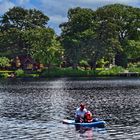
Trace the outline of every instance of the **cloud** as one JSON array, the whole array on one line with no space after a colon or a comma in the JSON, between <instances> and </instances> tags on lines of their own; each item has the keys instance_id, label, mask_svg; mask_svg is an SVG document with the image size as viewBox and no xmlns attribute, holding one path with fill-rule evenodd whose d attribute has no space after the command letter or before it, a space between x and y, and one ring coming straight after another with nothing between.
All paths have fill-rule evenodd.
<instances>
[{"instance_id":1,"label":"cloud","mask_svg":"<svg viewBox=\"0 0 140 140\"><path fill-rule=\"evenodd\" d=\"M38 9L37 6L38 8L38 4L36 7L32 1L35 1L33 0L11 0L16 4L14 5L22 7L26 9L28 9L32 8L30 9L34 8Z\"/></svg>"},{"instance_id":2,"label":"cloud","mask_svg":"<svg viewBox=\"0 0 140 140\"><path fill-rule=\"evenodd\" d=\"M64 22L68 19L67 18L60 15L53 15L55 16L51 16L49 17L51 22L59 23Z\"/></svg>"},{"instance_id":3,"label":"cloud","mask_svg":"<svg viewBox=\"0 0 140 140\"><path fill-rule=\"evenodd\" d=\"M0 9L0 15L5 13L5 12L9 10L9 8L11 8L15 6L16 5L8 0L0 0L0 7L1 11Z\"/></svg>"},{"instance_id":4,"label":"cloud","mask_svg":"<svg viewBox=\"0 0 140 140\"><path fill-rule=\"evenodd\" d=\"M20 5L24 5L25 3L29 3L31 1L29 0L17 0L17 1Z\"/></svg>"},{"instance_id":5,"label":"cloud","mask_svg":"<svg viewBox=\"0 0 140 140\"><path fill-rule=\"evenodd\" d=\"M40 0L40 7L44 13L50 17L50 22L53 26L58 27L58 23L59 24L63 22L67 21L67 13L70 8L79 7L86 8L90 8L94 10L96 10L98 8L108 4L113 4L117 3L129 5L136 7L140 7L140 1L138 0L58 0L60 1L56 0Z\"/></svg>"},{"instance_id":6,"label":"cloud","mask_svg":"<svg viewBox=\"0 0 140 140\"><path fill-rule=\"evenodd\" d=\"M48 26L54 29L57 33L58 34L60 34L61 30L59 29L59 25L62 23L67 21L67 17L64 17L60 15L56 15L48 17L50 18L50 19L48 23Z\"/></svg>"},{"instance_id":7,"label":"cloud","mask_svg":"<svg viewBox=\"0 0 140 140\"><path fill-rule=\"evenodd\" d=\"M101 7L105 5L110 4L119 3L129 5L140 7L140 1L138 0L58 0L60 1L56 0L42 0L38 1L40 2L40 9L41 9L49 16L59 15L67 17L67 13L70 8L79 7L86 8L90 8L94 10L95 10L99 7Z\"/></svg>"},{"instance_id":8,"label":"cloud","mask_svg":"<svg viewBox=\"0 0 140 140\"><path fill-rule=\"evenodd\" d=\"M95 9L99 6L101 6L109 4L118 3L130 5L134 5L137 6L135 5L140 4L140 1L138 0L58 0L60 1L56 0L40 0L40 4L41 2L43 6L47 8L52 8L52 10L56 10L61 12L63 10L68 9L73 7L77 7L77 6L90 8ZM53 9L54 8L56 9Z\"/></svg>"}]
</instances>

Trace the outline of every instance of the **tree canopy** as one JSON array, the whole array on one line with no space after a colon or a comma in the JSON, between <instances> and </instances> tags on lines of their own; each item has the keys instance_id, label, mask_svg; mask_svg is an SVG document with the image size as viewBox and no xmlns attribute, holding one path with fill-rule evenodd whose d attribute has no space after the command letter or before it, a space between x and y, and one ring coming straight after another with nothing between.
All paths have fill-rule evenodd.
<instances>
[{"instance_id":1,"label":"tree canopy","mask_svg":"<svg viewBox=\"0 0 140 140\"><path fill-rule=\"evenodd\" d=\"M74 67L72 68L76 68L81 62L87 65L90 64L92 68L96 69L97 64L101 62L107 62L110 64L115 62L115 65L126 67L129 59L135 59L139 58L140 53L140 8L137 8L125 5L119 4L114 4L101 7L94 11L94 10L87 8L82 8L78 7L69 9L67 15L69 21L59 24L62 31L60 36L58 38L53 29L49 28L47 24L50 18L42 12L38 10L34 9L25 9L21 7L14 7L2 15L0 23L0 56L14 57L20 55L31 55L35 59L41 63L46 65L57 64L61 62L61 56Z\"/></svg>"},{"instance_id":2,"label":"tree canopy","mask_svg":"<svg viewBox=\"0 0 140 140\"><path fill-rule=\"evenodd\" d=\"M62 55L63 50L59 42L58 40L57 42L56 36L53 30L49 28L46 29L40 28L36 29L32 29L28 30L24 33L24 39L25 39L27 44L31 46L29 50L29 54L36 60L43 64L48 65L49 68L52 64L56 64L61 60L59 60Z\"/></svg>"},{"instance_id":3,"label":"tree canopy","mask_svg":"<svg viewBox=\"0 0 140 140\"><path fill-rule=\"evenodd\" d=\"M62 30L61 39L62 43L64 46L66 54L66 56L71 58L71 59L77 63L82 59L86 59L91 61L94 68L96 68L96 64L99 59L105 58L109 60L111 62L113 62L114 58L115 60L116 65L125 66L123 67L127 66L127 60L130 55L130 50L135 47L136 51L139 47L139 42L140 30L140 9L129 6L118 4L112 4L114 5L109 5L99 8L95 11L94 11L90 9L81 8L77 7L78 8L70 9L68 12L68 22L66 22L60 25L60 26ZM135 40L136 42L133 46L131 40L133 40L133 44ZM75 57L72 56L75 54Z\"/></svg>"},{"instance_id":4,"label":"tree canopy","mask_svg":"<svg viewBox=\"0 0 140 140\"><path fill-rule=\"evenodd\" d=\"M13 8L6 12L2 17L1 24L2 30L6 30L10 28L14 28L18 29L23 30L31 28L44 27L46 26L49 19L48 16L44 15L41 11L34 9L29 9L29 10L19 7L13 7Z\"/></svg>"}]
</instances>

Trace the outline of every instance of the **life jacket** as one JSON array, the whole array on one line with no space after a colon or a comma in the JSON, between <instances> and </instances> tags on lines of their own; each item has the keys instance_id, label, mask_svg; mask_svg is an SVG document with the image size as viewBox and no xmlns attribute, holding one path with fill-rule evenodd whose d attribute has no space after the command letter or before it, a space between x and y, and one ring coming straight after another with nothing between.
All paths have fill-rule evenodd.
<instances>
[{"instance_id":1,"label":"life jacket","mask_svg":"<svg viewBox=\"0 0 140 140\"><path fill-rule=\"evenodd\" d=\"M85 113L85 122L92 122L93 120L92 113L89 111Z\"/></svg>"}]
</instances>

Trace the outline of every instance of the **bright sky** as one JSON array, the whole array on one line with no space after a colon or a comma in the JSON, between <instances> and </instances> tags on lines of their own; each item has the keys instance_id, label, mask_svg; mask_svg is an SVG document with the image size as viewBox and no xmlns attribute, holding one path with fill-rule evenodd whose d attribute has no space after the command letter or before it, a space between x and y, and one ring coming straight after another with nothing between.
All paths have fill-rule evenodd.
<instances>
[{"instance_id":1,"label":"bright sky","mask_svg":"<svg viewBox=\"0 0 140 140\"><path fill-rule=\"evenodd\" d=\"M59 26L60 23L67 21L67 13L69 8L79 7L86 8L90 8L94 10L95 10L99 7L101 7L108 4L112 4L117 3L124 4L140 8L140 0L0 0L0 15L1 15L7 11L8 9L13 7L14 6L20 6L27 9L31 8L35 8L42 11L43 13L47 15L50 19L49 24L48 22L49 27L51 27L55 30L57 34L60 34L61 31L58 26Z\"/></svg>"}]
</instances>

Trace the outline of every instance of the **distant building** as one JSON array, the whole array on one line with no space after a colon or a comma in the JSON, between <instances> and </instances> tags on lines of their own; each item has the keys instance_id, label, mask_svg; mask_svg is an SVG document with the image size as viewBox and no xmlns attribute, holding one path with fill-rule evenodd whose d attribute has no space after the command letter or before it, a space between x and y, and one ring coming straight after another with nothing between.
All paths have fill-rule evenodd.
<instances>
[{"instance_id":1,"label":"distant building","mask_svg":"<svg viewBox=\"0 0 140 140\"><path fill-rule=\"evenodd\" d=\"M36 70L40 68L40 64L35 61L34 59L29 56L18 56L13 60L12 64L12 68L17 69L17 68L21 68L25 70Z\"/></svg>"}]
</instances>

